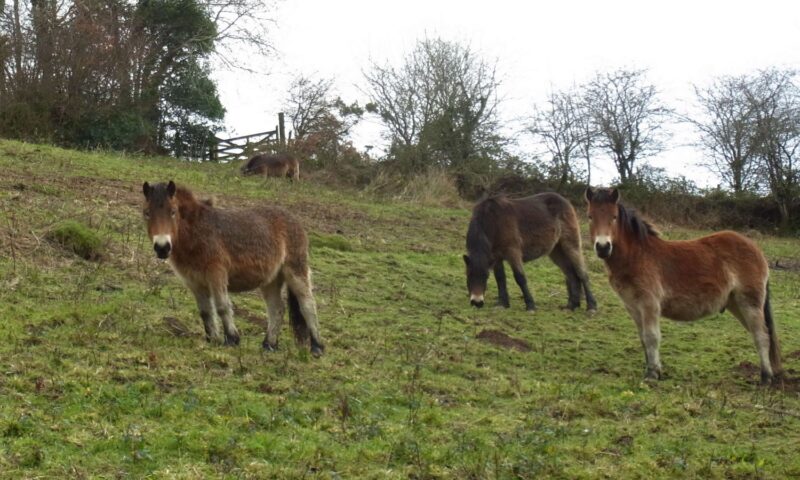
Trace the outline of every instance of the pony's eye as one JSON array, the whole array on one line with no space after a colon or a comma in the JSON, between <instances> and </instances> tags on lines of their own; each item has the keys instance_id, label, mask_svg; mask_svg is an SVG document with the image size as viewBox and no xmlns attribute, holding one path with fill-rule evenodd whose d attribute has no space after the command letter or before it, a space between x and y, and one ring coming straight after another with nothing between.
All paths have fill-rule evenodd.
<instances>
[{"instance_id":1,"label":"pony's eye","mask_svg":"<svg viewBox=\"0 0 800 480\"><path fill-rule=\"evenodd\" d=\"M144 210L143 214L145 218L149 218L150 214L149 210Z\"/></svg>"},{"instance_id":2,"label":"pony's eye","mask_svg":"<svg viewBox=\"0 0 800 480\"><path fill-rule=\"evenodd\" d=\"M176 215L176 210L172 209L174 210L171 210L171 217L173 217L173 219Z\"/></svg>"},{"instance_id":3,"label":"pony's eye","mask_svg":"<svg viewBox=\"0 0 800 480\"><path fill-rule=\"evenodd\" d=\"M592 216L590 214L588 217L589 220L592 220Z\"/></svg>"}]
</instances>

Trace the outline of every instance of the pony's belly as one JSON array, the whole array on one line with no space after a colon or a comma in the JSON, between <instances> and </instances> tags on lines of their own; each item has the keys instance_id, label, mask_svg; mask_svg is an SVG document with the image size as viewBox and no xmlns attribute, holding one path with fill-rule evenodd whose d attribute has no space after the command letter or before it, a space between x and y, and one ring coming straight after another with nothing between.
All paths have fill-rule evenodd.
<instances>
[{"instance_id":1,"label":"pony's belly","mask_svg":"<svg viewBox=\"0 0 800 480\"><path fill-rule=\"evenodd\" d=\"M230 275L228 279L228 292L243 292L253 290L268 282L267 279L264 275L244 274L236 274L234 275Z\"/></svg>"},{"instance_id":2,"label":"pony's belly","mask_svg":"<svg viewBox=\"0 0 800 480\"><path fill-rule=\"evenodd\" d=\"M269 283L276 277L277 269L267 271L255 269L250 270L230 271L228 278L228 291L233 292L243 292L253 290Z\"/></svg>"},{"instance_id":3,"label":"pony's belly","mask_svg":"<svg viewBox=\"0 0 800 480\"><path fill-rule=\"evenodd\" d=\"M661 315L672 320L683 321L692 321L718 313L725 305L719 302L712 302L705 299L691 298L673 298L663 302L661 306Z\"/></svg>"}]
</instances>

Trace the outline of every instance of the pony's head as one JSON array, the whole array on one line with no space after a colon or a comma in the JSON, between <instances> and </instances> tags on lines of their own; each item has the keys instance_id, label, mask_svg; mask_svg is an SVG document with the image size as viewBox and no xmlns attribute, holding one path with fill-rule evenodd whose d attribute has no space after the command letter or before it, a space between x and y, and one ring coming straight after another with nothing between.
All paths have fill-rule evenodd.
<instances>
[{"instance_id":1,"label":"pony's head","mask_svg":"<svg viewBox=\"0 0 800 480\"><path fill-rule=\"evenodd\" d=\"M162 183L151 186L147 181L143 185L143 193L145 198L143 213L147 226L148 234L152 240L155 253L161 259L167 259L172 249L173 243L177 237L179 216L179 210L176 195L177 187L172 180L166 184Z\"/></svg>"},{"instance_id":2,"label":"pony's head","mask_svg":"<svg viewBox=\"0 0 800 480\"><path fill-rule=\"evenodd\" d=\"M470 304L475 307L480 308L484 306L484 299L489 273L490 265L482 258L476 257L472 258L464 254L463 258L466 267L467 287L470 298Z\"/></svg>"},{"instance_id":3,"label":"pony's head","mask_svg":"<svg viewBox=\"0 0 800 480\"><path fill-rule=\"evenodd\" d=\"M585 196L588 206L588 216L590 223L590 237L595 251L598 256L603 259L609 258L613 252L614 235L617 230L617 224L619 209L618 205L620 198L619 192L616 188L592 190L589 186L585 192Z\"/></svg>"}]
</instances>

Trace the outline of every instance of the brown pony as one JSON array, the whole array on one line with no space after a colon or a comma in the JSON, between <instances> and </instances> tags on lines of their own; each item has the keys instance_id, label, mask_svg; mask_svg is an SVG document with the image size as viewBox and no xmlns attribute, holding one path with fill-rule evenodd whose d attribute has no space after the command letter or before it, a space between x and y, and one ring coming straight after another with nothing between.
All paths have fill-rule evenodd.
<instances>
[{"instance_id":1,"label":"brown pony","mask_svg":"<svg viewBox=\"0 0 800 480\"><path fill-rule=\"evenodd\" d=\"M617 189L587 189L586 194L591 236L597 255L605 261L611 285L622 300L637 326L645 352L647 379L658 379L662 375L659 354L660 333L659 320L661 316L680 321L691 321L729 309L752 335L760 358L762 383L766 383L782 372L778 340L770 308L768 289L768 264L762 252L752 241L732 231L725 231L689 241L664 241L652 226L619 202L620 196Z\"/></svg>"},{"instance_id":2,"label":"brown pony","mask_svg":"<svg viewBox=\"0 0 800 480\"><path fill-rule=\"evenodd\" d=\"M284 209L268 206L244 210L223 210L216 208L209 202L199 202L190 191L171 182L164 184L142 184L145 200L143 212L156 255L166 260L195 296L205 330L207 340L222 341L214 314L215 309L224 326L224 344L239 345L240 337L233 320L233 312L228 293L259 289L268 306L268 325L263 347L269 351L275 350L284 311L281 295L282 285L287 284L290 316L297 341L302 344L309 340L313 356L321 355L324 348L320 335L308 264L308 239L300 223Z\"/></svg>"},{"instance_id":3,"label":"brown pony","mask_svg":"<svg viewBox=\"0 0 800 480\"><path fill-rule=\"evenodd\" d=\"M565 199L556 193L544 193L520 199L510 199L504 196L491 197L475 205L467 233L466 244L468 254L463 257L466 266L467 284L471 304L479 308L483 306L489 271L493 269L498 288L498 304L508 309L509 303L503 260L511 265L515 281L522 291L527 310L536 310L534 300L528 288L523 269L523 263L547 255L565 274L568 297L567 308L573 310L580 306L581 291L585 293L587 310L596 310L596 302L591 292L581 250L581 235L577 216L573 206Z\"/></svg>"},{"instance_id":4,"label":"brown pony","mask_svg":"<svg viewBox=\"0 0 800 480\"><path fill-rule=\"evenodd\" d=\"M288 153L277 153L275 154L258 154L252 157L241 169L242 175L260 175L268 177L275 177L282 178L287 177L295 180L299 180L299 173L300 169L299 162L296 157Z\"/></svg>"}]
</instances>

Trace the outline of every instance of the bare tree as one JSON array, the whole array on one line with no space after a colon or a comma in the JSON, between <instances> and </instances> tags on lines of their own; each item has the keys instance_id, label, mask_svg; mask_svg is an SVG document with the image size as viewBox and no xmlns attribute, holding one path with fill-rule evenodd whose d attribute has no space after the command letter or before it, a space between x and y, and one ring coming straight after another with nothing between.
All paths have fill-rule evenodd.
<instances>
[{"instance_id":1,"label":"bare tree","mask_svg":"<svg viewBox=\"0 0 800 480\"><path fill-rule=\"evenodd\" d=\"M745 92L754 111L755 121L755 149L758 156L763 175L778 206L781 217L781 227L786 230L791 220L791 205L800 193L800 172L798 168L800 149L800 89L795 81L797 74L793 69L770 69L759 72L745 87Z\"/></svg>"},{"instance_id":2,"label":"bare tree","mask_svg":"<svg viewBox=\"0 0 800 480\"><path fill-rule=\"evenodd\" d=\"M598 146L610 153L623 184L635 178L637 161L658 153L664 149L665 133L662 128L662 124L672 112L658 100L656 87L646 82L645 70L619 70L599 75L587 85L587 106L598 133Z\"/></svg>"},{"instance_id":3,"label":"bare tree","mask_svg":"<svg viewBox=\"0 0 800 480\"><path fill-rule=\"evenodd\" d=\"M702 114L700 118L686 118L700 133L700 144L710 155L709 169L718 174L734 193L738 194L753 188L757 180L756 146L756 111L746 92L747 76L734 77L726 76L718 79L709 86L704 88L695 87L695 91Z\"/></svg>"},{"instance_id":4,"label":"bare tree","mask_svg":"<svg viewBox=\"0 0 800 480\"><path fill-rule=\"evenodd\" d=\"M334 97L332 79L314 78L301 74L294 79L290 87L289 94L284 106L291 121L295 136L294 147L305 156L314 156L324 165L331 165L336 163L339 156L341 143L346 142L352 129L362 118L364 111L357 103L348 104L339 97Z\"/></svg>"},{"instance_id":5,"label":"bare tree","mask_svg":"<svg viewBox=\"0 0 800 480\"><path fill-rule=\"evenodd\" d=\"M439 39L420 40L400 67L373 65L364 73L373 111L379 114L388 130L388 135L394 146L413 149L415 161L439 164L446 167L462 167L473 159L486 156L490 150L498 145L497 127L498 85L496 67L480 58L469 47Z\"/></svg>"},{"instance_id":6,"label":"bare tree","mask_svg":"<svg viewBox=\"0 0 800 480\"><path fill-rule=\"evenodd\" d=\"M580 155L584 154L587 161L587 177L591 167L590 158L588 154L593 136L593 131L582 102L582 93L577 89L549 93L547 105L544 109L536 109L532 117L528 130L534 137L538 138L551 156L551 171L558 179L560 188L570 182L577 181L581 175L581 167L577 165L578 161L582 161Z\"/></svg>"},{"instance_id":7,"label":"bare tree","mask_svg":"<svg viewBox=\"0 0 800 480\"><path fill-rule=\"evenodd\" d=\"M269 16L274 7L274 0L202 0L208 10L215 28L213 40L216 46L215 56L223 65L252 71L251 56L242 55L242 50L253 50L257 56L268 56L274 52L273 44L269 36L270 31L269 27L274 25L274 20Z\"/></svg>"},{"instance_id":8,"label":"bare tree","mask_svg":"<svg viewBox=\"0 0 800 480\"><path fill-rule=\"evenodd\" d=\"M292 124L293 130L296 138L300 139L319 127L330 113L330 95L333 83L333 79L316 79L303 75L299 75L292 82L289 89L289 96L284 106Z\"/></svg>"}]
</instances>

